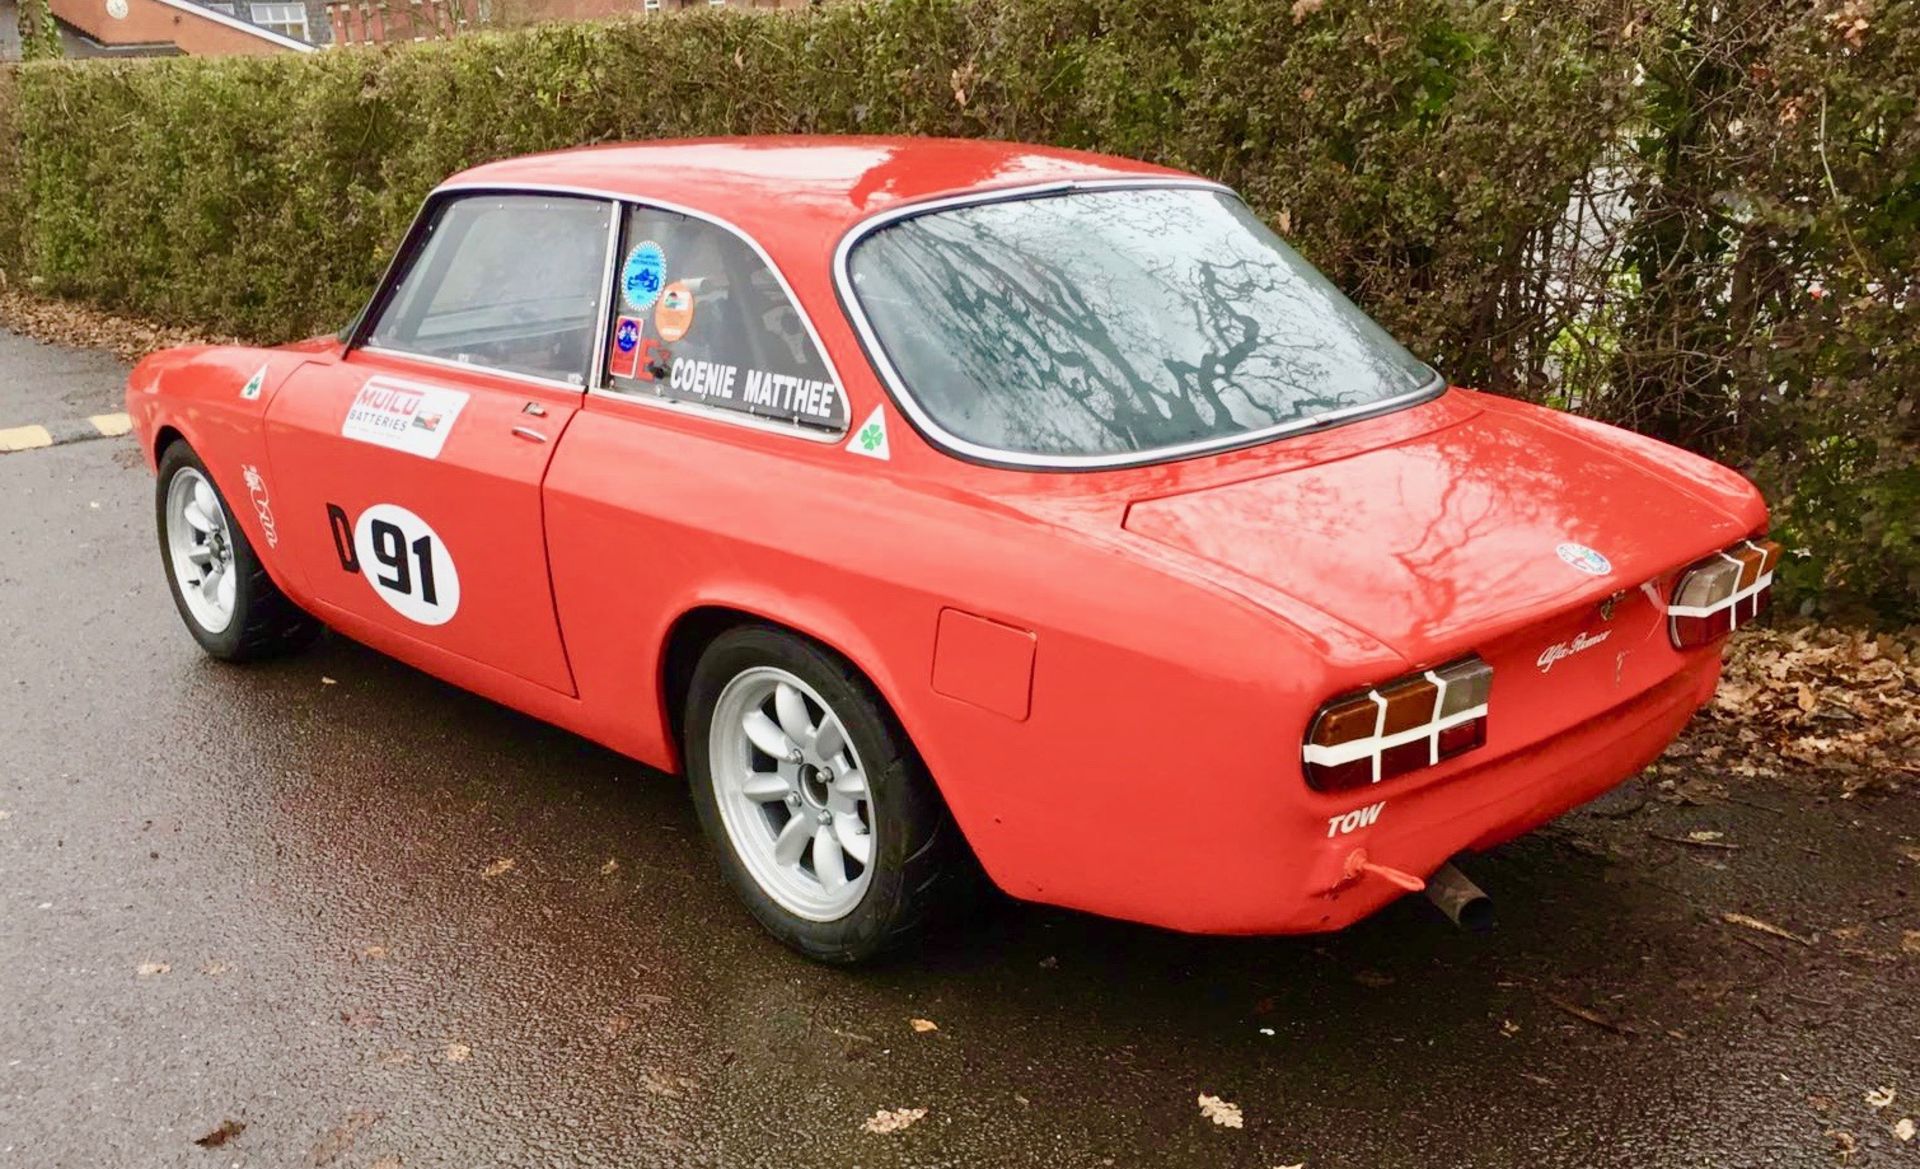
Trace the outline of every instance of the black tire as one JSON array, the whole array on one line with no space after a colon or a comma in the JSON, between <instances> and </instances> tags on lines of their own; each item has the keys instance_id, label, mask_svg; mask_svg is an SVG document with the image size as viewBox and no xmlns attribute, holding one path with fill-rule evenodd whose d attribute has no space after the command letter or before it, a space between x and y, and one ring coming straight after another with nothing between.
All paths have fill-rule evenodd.
<instances>
[{"instance_id":1,"label":"black tire","mask_svg":"<svg viewBox=\"0 0 1920 1169\"><path fill-rule=\"evenodd\" d=\"M163 568L176 608L192 636L212 658L237 662L259 660L294 652L312 643L324 628L287 598L272 581L254 551L242 527L231 518L236 514L200 458L184 441L174 441L161 453L156 480L156 520ZM168 545L167 493L175 476L190 469L205 477L229 518L227 524L236 583L233 616L222 630L211 632L198 621L186 603Z\"/></svg>"},{"instance_id":2,"label":"black tire","mask_svg":"<svg viewBox=\"0 0 1920 1169\"><path fill-rule=\"evenodd\" d=\"M860 963L908 944L926 925L965 896L975 863L912 743L872 686L848 663L822 646L786 631L764 626L740 626L722 633L706 648L693 672L683 722L688 776L699 819L730 885L761 925L780 941L813 960L840 965ZM788 911L764 891L735 850L718 805L710 756L709 733L716 704L726 684L743 672L764 665L789 671L815 690L835 710L863 764L867 777L877 845L868 886L857 906L835 921L812 921Z\"/></svg>"}]
</instances>

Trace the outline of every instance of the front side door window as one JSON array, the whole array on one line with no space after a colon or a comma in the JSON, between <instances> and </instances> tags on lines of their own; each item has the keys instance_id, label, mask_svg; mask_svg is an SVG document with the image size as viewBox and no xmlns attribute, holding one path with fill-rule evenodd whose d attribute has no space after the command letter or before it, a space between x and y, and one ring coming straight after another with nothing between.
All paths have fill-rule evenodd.
<instances>
[{"instance_id":1,"label":"front side door window","mask_svg":"<svg viewBox=\"0 0 1920 1169\"><path fill-rule=\"evenodd\" d=\"M323 617L364 638L372 630L392 652L460 659L564 693L574 692L548 575L542 483L554 451L582 401L602 320L614 209L610 201L547 195L480 192L453 194L429 207L386 287L373 300L364 339L337 361L302 365L268 406L267 426L276 518Z\"/></svg>"},{"instance_id":2,"label":"front side door window","mask_svg":"<svg viewBox=\"0 0 1920 1169\"><path fill-rule=\"evenodd\" d=\"M784 287L753 247L728 229L685 215L637 205L626 210L610 308L603 368L608 389L622 394L714 408L810 432L838 434L847 428L847 401Z\"/></svg>"},{"instance_id":3,"label":"front side door window","mask_svg":"<svg viewBox=\"0 0 1920 1169\"><path fill-rule=\"evenodd\" d=\"M366 340L368 347L583 386L591 363L611 210L604 200L527 194L470 195L444 203L434 212L411 263L384 304Z\"/></svg>"}]
</instances>

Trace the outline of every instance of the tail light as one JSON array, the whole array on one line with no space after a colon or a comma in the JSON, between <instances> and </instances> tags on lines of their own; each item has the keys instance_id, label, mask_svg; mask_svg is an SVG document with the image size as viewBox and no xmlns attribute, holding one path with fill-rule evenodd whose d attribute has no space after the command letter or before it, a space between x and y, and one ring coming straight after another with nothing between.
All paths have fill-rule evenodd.
<instances>
[{"instance_id":1,"label":"tail light","mask_svg":"<svg viewBox=\"0 0 1920 1169\"><path fill-rule=\"evenodd\" d=\"M1770 605L1773 573L1782 549L1777 542L1748 540L1689 565L1678 578L1668 610L1671 640L1678 649L1703 645L1753 620Z\"/></svg>"},{"instance_id":2,"label":"tail light","mask_svg":"<svg viewBox=\"0 0 1920 1169\"><path fill-rule=\"evenodd\" d=\"M1333 701L1317 712L1302 752L1308 785L1320 791L1339 791L1363 787L1437 763L1484 744L1492 667L1476 656L1394 680L1361 693Z\"/></svg>"}]
</instances>

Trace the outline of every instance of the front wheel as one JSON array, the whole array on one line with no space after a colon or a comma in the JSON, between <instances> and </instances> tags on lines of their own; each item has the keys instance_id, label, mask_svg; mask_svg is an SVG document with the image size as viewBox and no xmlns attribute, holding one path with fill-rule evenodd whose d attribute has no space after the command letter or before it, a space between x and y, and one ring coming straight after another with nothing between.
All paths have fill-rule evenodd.
<instances>
[{"instance_id":1,"label":"front wheel","mask_svg":"<svg viewBox=\"0 0 1920 1169\"><path fill-rule=\"evenodd\" d=\"M795 635L765 627L742 627L723 633L702 654L690 686L685 722L688 768L697 811L730 883L762 925L787 945L819 961L857 963L905 943L964 877L968 860L946 809L907 738L868 683L842 659Z\"/></svg>"},{"instance_id":2,"label":"front wheel","mask_svg":"<svg viewBox=\"0 0 1920 1169\"><path fill-rule=\"evenodd\" d=\"M311 643L320 631L320 625L294 605L272 582L201 460L184 441L176 441L162 453L157 474L156 509L162 558L172 597L190 633L210 656L240 662L289 652Z\"/></svg>"}]
</instances>

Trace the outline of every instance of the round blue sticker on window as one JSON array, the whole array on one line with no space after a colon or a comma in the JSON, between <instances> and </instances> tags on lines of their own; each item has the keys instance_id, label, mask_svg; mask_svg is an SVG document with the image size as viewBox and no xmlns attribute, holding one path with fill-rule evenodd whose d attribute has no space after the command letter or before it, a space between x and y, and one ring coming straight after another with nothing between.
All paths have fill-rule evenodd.
<instances>
[{"instance_id":1,"label":"round blue sticker on window","mask_svg":"<svg viewBox=\"0 0 1920 1169\"><path fill-rule=\"evenodd\" d=\"M640 326L633 318L623 317L619 321L615 339L618 350L622 353L630 353L638 343L640 335Z\"/></svg>"},{"instance_id":2,"label":"round blue sticker on window","mask_svg":"<svg viewBox=\"0 0 1920 1169\"><path fill-rule=\"evenodd\" d=\"M653 305L665 284L665 259L663 250L656 242L649 240L641 243L631 250L622 269L621 283L624 300L634 311L644 311Z\"/></svg>"}]
</instances>

